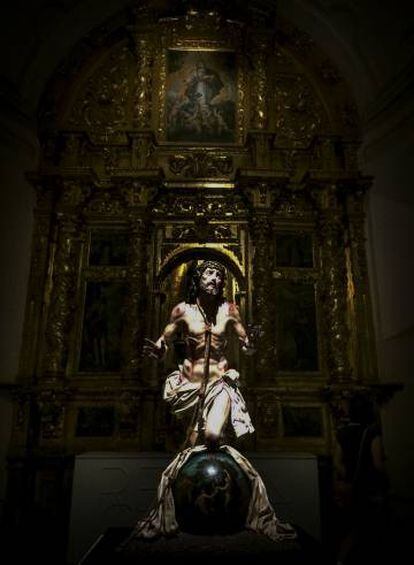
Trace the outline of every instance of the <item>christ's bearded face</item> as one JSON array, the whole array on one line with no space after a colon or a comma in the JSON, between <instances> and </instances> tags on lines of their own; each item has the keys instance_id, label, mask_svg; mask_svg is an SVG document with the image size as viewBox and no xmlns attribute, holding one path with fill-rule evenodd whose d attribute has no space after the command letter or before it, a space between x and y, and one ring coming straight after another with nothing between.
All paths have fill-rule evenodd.
<instances>
[{"instance_id":1,"label":"christ's bearded face","mask_svg":"<svg viewBox=\"0 0 414 565\"><path fill-rule=\"evenodd\" d=\"M223 275L221 271L213 267L206 267L201 276L199 285L200 291L212 296L218 296L223 285L224 284Z\"/></svg>"}]
</instances>

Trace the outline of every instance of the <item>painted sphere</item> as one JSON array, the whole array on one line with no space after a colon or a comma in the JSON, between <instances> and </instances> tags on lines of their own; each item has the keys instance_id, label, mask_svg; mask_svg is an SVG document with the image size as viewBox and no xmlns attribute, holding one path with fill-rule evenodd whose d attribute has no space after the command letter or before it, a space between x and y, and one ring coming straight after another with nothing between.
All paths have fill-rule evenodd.
<instances>
[{"instance_id":1,"label":"painted sphere","mask_svg":"<svg viewBox=\"0 0 414 565\"><path fill-rule=\"evenodd\" d=\"M219 534L234 533L243 529L246 522L251 494L251 487L248 477L233 458L228 453L221 451L215 452L201 452L193 454L180 470L172 488L175 504L176 518L181 530L185 532L197 534Z\"/></svg>"}]
</instances>

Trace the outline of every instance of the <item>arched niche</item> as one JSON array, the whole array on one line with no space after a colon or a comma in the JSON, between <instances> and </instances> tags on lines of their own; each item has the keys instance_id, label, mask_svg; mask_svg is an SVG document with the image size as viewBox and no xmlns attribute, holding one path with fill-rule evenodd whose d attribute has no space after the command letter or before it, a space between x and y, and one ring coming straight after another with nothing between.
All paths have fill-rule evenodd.
<instances>
[{"instance_id":1,"label":"arched niche","mask_svg":"<svg viewBox=\"0 0 414 565\"><path fill-rule=\"evenodd\" d=\"M247 291L246 278L236 256L225 248L215 245L181 245L162 263L154 285L155 308L158 312L159 332L167 321L173 307L178 303L187 300L187 288L192 267L206 260L213 260L219 262L226 268L226 278L224 292L224 296L228 301L237 303L243 319L247 319L246 306ZM230 366L239 367L240 359L237 338L229 332L228 337L227 354L229 358ZM180 354L178 350L180 346L180 334L177 339L176 355L169 354L164 365L163 369L172 368Z\"/></svg>"}]
</instances>

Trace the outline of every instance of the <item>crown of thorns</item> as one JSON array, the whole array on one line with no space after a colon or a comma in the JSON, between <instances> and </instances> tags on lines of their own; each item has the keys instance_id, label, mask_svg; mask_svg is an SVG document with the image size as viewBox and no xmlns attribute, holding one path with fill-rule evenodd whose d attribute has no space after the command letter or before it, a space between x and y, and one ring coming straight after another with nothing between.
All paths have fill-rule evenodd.
<instances>
[{"instance_id":1,"label":"crown of thorns","mask_svg":"<svg viewBox=\"0 0 414 565\"><path fill-rule=\"evenodd\" d=\"M224 286L226 271L224 267L221 263L211 260L207 260L202 263L196 268L196 272L199 279L207 268L215 269L215 270L219 271L222 277L223 283Z\"/></svg>"}]
</instances>

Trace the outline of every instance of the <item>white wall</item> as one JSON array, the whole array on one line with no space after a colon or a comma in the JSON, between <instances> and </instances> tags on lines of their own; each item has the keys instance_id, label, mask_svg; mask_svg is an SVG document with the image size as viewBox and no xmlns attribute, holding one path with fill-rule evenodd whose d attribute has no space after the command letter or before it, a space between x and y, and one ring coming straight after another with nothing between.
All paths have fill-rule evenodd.
<instances>
[{"instance_id":1,"label":"white wall","mask_svg":"<svg viewBox=\"0 0 414 565\"><path fill-rule=\"evenodd\" d=\"M414 112L413 96L407 96L413 90L407 86L405 93L390 102L367 130L365 147L361 155L361 164L364 172L375 177L369 200L367 227L367 237L370 277L373 302L380 378L382 382L402 382L405 390L396 394L384 411L383 418L385 447L394 493L399 497L414 500L414 438L412 432L414 421L414 304L413 294L414 282Z\"/></svg>"}]
</instances>

